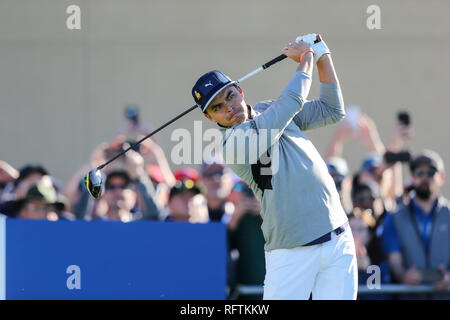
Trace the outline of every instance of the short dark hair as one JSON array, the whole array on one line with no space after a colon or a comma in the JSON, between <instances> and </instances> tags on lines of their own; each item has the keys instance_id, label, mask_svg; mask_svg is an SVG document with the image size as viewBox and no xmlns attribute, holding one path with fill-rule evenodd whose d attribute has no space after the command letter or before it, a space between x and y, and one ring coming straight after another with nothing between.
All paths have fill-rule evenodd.
<instances>
[{"instance_id":1,"label":"short dark hair","mask_svg":"<svg viewBox=\"0 0 450 320\"><path fill-rule=\"evenodd\" d=\"M16 180L15 182L15 186L18 186L22 180L26 179L28 177L32 174L35 173L39 173L43 175L48 175L48 172L42 165L38 164L27 164L19 170L19 176Z\"/></svg>"},{"instance_id":2,"label":"short dark hair","mask_svg":"<svg viewBox=\"0 0 450 320\"><path fill-rule=\"evenodd\" d=\"M178 181L177 181L175 185L171 188L169 195L169 201L175 196L182 194L189 191L193 192L195 196L196 195L202 193L202 192L199 186L193 181L189 179Z\"/></svg>"},{"instance_id":3,"label":"short dark hair","mask_svg":"<svg viewBox=\"0 0 450 320\"><path fill-rule=\"evenodd\" d=\"M111 172L107 175L107 177L105 182L105 186L108 186L111 180L112 179L117 177L121 178L125 180L127 185L129 185L131 182L131 178L127 171L123 170L116 170Z\"/></svg>"},{"instance_id":4,"label":"short dark hair","mask_svg":"<svg viewBox=\"0 0 450 320\"><path fill-rule=\"evenodd\" d=\"M356 195L362 192L368 191L372 196L374 199L379 198L380 195L378 186L376 184L372 183L355 183L352 188L351 195L352 199L354 199Z\"/></svg>"}]
</instances>

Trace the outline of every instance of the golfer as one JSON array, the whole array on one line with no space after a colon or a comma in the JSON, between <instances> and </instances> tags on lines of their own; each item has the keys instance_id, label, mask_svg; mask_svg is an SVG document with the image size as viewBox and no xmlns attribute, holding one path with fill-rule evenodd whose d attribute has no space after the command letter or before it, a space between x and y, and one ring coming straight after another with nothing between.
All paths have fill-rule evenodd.
<instances>
[{"instance_id":1,"label":"golfer","mask_svg":"<svg viewBox=\"0 0 450 320\"><path fill-rule=\"evenodd\" d=\"M262 229L265 240L266 274L264 285L264 299L317 299L356 299L357 289L357 268L353 237L335 185L324 161L304 131L321 127L338 122L345 117L344 102L329 50L324 41L314 43L317 34L302 35L282 49L282 53L298 64L295 74L277 100L262 101L253 107L246 104L243 92L236 82L217 70L209 72L199 78L192 90L193 97L207 119L218 124L223 134L223 156L230 168L250 186L262 205L261 215L263 219ZM318 100L306 101L310 89L313 67L316 62L320 81L320 95ZM246 161L236 161L236 156L244 157Z\"/></svg>"}]
</instances>

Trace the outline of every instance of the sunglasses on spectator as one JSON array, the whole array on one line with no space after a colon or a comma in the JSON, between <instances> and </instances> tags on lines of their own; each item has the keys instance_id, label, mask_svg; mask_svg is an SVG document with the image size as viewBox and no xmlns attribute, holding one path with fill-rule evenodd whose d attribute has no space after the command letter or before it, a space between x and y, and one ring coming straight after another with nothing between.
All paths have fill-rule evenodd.
<instances>
[{"instance_id":1,"label":"sunglasses on spectator","mask_svg":"<svg viewBox=\"0 0 450 320\"><path fill-rule=\"evenodd\" d=\"M28 210L35 212L49 212L51 208L50 206L46 206L46 205L43 206L30 203L29 203L25 205L25 209Z\"/></svg>"},{"instance_id":2,"label":"sunglasses on spectator","mask_svg":"<svg viewBox=\"0 0 450 320\"><path fill-rule=\"evenodd\" d=\"M112 190L119 189L123 190L128 188L128 184L108 184L110 185L106 185L105 188L107 190Z\"/></svg>"},{"instance_id":3,"label":"sunglasses on spectator","mask_svg":"<svg viewBox=\"0 0 450 320\"><path fill-rule=\"evenodd\" d=\"M373 196L369 195L357 194L356 196L355 194L354 200L358 202L373 201L375 200Z\"/></svg>"},{"instance_id":4,"label":"sunglasses on spectator","mask_svg":"<svg viewBox=\"0 0 450 320\"><path fill-rule=\"evenodd\" d=\"M431 168L427 170L423 169L415 169L414 172L414 176L421 178L420 177L428 176L426 177L431 178L436 174L437 170L433 168Z\"/></svg>"},{"instance_id":5,"label":"sunglasses on spectator","mask_svg":"<svg viewBox=\"0 0 450 320\"><path fill-rule=\"evenodd\" d=\"M216 175L223 175L223 170L213 170L208 172L208 171L203 173L203 176L206 177L212 177Z\"/></svg>"}]
</instances>

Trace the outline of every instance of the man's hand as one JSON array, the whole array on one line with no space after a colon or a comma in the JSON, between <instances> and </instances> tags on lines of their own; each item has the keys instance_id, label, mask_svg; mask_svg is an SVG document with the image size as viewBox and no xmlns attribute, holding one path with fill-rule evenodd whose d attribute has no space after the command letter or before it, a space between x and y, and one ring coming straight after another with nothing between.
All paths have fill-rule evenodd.
<instances>
[{"instance_id":1,"label":"man's hand","mask_svg":"<svg viewBox=\"0 0 450 320\"><path fill-rule=\"evenodd\" d=\"M407 270L403 276L403 283L409 285L419 285L422 281L422 274L420 270L418 270L414 265L409 269Z\"/></svg>"},{"instance_id":2,"label":"man's hand","mask_svg":"<svg viewBox=\"0 0 450 320\"><path fill-rule=\"evenodd\" d=\"M142 156L137 152L133 150L129 150L125 155L124 168L129 174L131 179L134 180L138 179L139 177L140 176L145 174L144 165L144 160Z\"/></svg>"},{"instance_id":3,"label":"man's hand","mask_svg":"<svg viewBox=\"0 0 450 320\"><path fill-rule=\"evenodd\" d=\"M89 161L91 167L97 167L106 162L107 160L105 156L105 152L109 147L108 143L104 142L103 142L95 148L92 152L90 156Z\"/></svg>"},{"instance_id":4,"label":"man's hand","mask_svg":"<svg viewBox=\"0 0 450 320\"><path fill-rule=\"evenodd\" d=\"M254 197L252 198L246 197L248 196L241 195L240 199L239 200L235 205L235 213L239 215L246 213L254 214L255 215L259 215L262 208L258 199Z\"/></svg>"},{"instance_id":5,"label":"man's hand","mask_svg":"<svg viewBox=\"0 0 450 320\"><path fill-rule=\"evenodd\" d=\"M403 125L404 124L397 123L394 127L391 137L390 143L388 149L388 150L392 152L398 152L402 149L405 142L409 140L411 140L414 135L414 131L412 127Z\"/></svg>"},{"instance_id":6,"label":"man's hand","mask_svg":"<svg viewBox=\"0 0 450 320\"><path fill-rule=\"evenodd\" d=\"M301 42L292 42L288 44L284 49L283 47L282 53L298 63L300 63L300 58L303 52L304 52L309 49L311 49L311 46L307 43L303 41L299 41Z\"/></svg>"},{"instance_id":7,"label":"man's hand","mask_svg":"<svg viewBox=\"0 0 450 320\"><path fill-rule=\"evenodd\" d=\"M450 286L450 275L448 271L442 266L439 266L438 269L442 274L442 278L441 280L434 283L434 287L438 290L447 290Z\"/></svg>"},{"instance_id":8,"label":"man's hand","mask_svg":"<svg viewBox=\"0 0 450 320\"><path fill-rule=\"evenodd\" d=\"M330 54L330 51L325 42L324 42L322 38L320 42L314 43L319 35L312 33L313 34L308 34L300 36L296 38L296 42L298 42L303 41L308 43L314 51L314 56L316 64L322 56L326 54Z\"/></svg>"}]
</instances>

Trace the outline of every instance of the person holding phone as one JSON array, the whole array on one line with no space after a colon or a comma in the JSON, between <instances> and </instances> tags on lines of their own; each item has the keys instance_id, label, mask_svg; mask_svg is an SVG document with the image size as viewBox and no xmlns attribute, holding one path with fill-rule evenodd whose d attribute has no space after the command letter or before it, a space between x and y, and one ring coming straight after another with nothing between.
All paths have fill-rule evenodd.
<instances>
[{"instance_id":1,"label":"person holding phone","mask_svg":"<svg viewBox=\"0 0 450 320\"><path fill-rule=\"evenodd\" d=\"M382 238L383 248L388 257L388 261L394 277L398 282L410 285L431 284L438 290L447 290L450 286L450 206L449 201L440 194L440 190L445 180L445 172L443 160L435 151L425 150L412 159L410 166L413 191L409 203L401 206L393 213L387 215L383 223L384 229Z\"/></svg>"}]
</instances>

